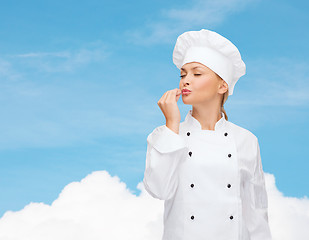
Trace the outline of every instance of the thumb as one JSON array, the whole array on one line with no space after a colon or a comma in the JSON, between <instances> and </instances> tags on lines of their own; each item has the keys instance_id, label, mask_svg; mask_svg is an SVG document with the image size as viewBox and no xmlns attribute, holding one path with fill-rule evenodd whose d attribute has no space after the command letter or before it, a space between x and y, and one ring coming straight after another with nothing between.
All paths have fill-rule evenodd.
<instances>
[{"instance_id":1,"label":"thumb","mask_svg":"<svg viewBox=\"0 0 309 240\"><path fill-rule=\"evenodd\" d=\"M176 94L176 101L178 101L181 95L181 90L179 89L177 89Z\"/></svg>"}]
</instances>

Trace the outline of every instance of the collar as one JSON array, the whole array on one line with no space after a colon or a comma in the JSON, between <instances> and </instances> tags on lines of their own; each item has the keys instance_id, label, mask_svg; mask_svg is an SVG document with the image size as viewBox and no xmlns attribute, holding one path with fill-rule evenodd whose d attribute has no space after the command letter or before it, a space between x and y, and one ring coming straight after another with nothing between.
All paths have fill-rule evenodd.
<instances>
[{"instance_id":1,"label":"collar","mask_svg":"<svg viewBox=\"0 0 309 240\"><path fill-rule=\"evenodd\" d=\"M222 129L225 124L226 120L223 112L221 112L221 116L223 116L216 122L215 126L215 130L202 130L201 124L200 123L197 119L192 116L192 110L189 110L189 111L186 116L185 121L191 128L196 129L202 131L214 132L220 130L218 129Z\"/></svg>"}]
</instances>

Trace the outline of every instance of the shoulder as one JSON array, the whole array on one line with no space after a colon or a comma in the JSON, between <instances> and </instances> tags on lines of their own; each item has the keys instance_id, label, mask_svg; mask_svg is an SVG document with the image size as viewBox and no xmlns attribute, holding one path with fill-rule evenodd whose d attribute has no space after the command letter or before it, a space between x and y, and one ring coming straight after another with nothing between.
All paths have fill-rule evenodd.
<instances>
[{"instance_id":1,"label":"shoulder","mask_svg":"<svg viewBox=\"0 0 309 240\"><path fill-rule=\"evenodd\" d=\"M249 144L253 146L254 146L258 143L258 139L256 135L249 130L236 124L229 121L226 121L228 129L232 132L231 133L235 140L241 144L247 145Z\"/></svg>"},{"instance_id":2,"label":"shoulder","mask_svg":"<svg viewBox=\"0 0 309 240\"><path fill-rule=\"evenodd\" d=\"M257 139L256 135L249 130L245 128L235 124L235 123L228 121L226 121L227 124L230 130L234 133L243 137L248 138L255 140Z\"/></svg>"}]
</instances>

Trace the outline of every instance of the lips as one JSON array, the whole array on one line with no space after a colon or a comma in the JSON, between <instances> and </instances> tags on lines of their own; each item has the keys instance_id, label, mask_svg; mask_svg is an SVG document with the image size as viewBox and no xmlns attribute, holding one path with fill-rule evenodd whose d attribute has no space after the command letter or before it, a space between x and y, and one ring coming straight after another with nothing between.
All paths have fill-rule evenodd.
<instances>
[{"instance_id":1,"label":"lips","mask_svg":"<svg viewBox=\"0 0 309 240\"><path fill-rule=\"evenodd\" d=\"M187 94L191 93L191 91L187 89L182 89L182 94Z\"/></svg>"}]
</instances>

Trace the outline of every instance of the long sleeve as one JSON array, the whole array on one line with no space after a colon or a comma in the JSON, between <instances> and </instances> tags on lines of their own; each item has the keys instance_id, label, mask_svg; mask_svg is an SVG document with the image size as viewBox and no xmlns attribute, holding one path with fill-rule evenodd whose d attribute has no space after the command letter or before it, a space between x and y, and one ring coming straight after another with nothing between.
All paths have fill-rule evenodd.
<instances>
[{"instance_id":1,"label":"long sleeve","mask_svg":"<svg viewBox=\"0 0 309 240\"><path fill-rule=\"evenodd\" d=\"M250 240L272 240L272 238L269 226L268 217L268 198L266 190L264 174L261 159L259 143L257 137L255 143L256 147L254 171L253 177L251 178L250 183L251 189L250 187L251 207L252 211L251 212L251 219L248 223L248 229L250 233Z\"/></svg>"},{"instance_id":2,"label":"long sleeve","mask_svg":"<svg viewBox=\"0 0 309 240\"><path fill-rule=\"evenodd\" d=\"M147 143L146 164L143 181L145 188L150 195L161 200L166 200L171 198L174 194L178 185L178 167L180 162L183 158L186 147L186 143L184 138L170 129L165 125L163 125L156 128L148 135L147 139Z\"/></svg>"}]
</instances>

